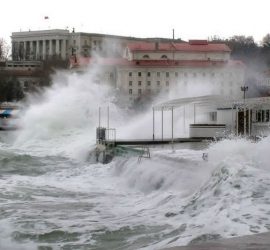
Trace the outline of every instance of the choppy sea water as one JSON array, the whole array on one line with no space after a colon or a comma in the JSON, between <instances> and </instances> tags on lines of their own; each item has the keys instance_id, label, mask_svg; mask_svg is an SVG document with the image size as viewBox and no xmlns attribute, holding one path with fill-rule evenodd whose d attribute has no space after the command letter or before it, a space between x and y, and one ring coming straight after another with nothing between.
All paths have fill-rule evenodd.
<instances>
[{"instance_id":1,"label":"choppy sea water","mask_svg":"<svg viewBox=\"0 0 270 250\"><path fill-rule=\"evenodd\" d=\"M95 128L98 122L98 106L110 106L110 125L117 128L117 136L124 138L146 138L152 135L152 117L151 109L142 114L134 114L116 105L111 90L104 86L91 83L91 73L84 75L62 75L54 80L53 87L44 91L43 96L31 97L19 120L19 130L14 132L0 132L0 250L10 250L107 249L158 249L212 239L231 237L270 231L270 169L269 158L270 136L256 143L240 138L234 138L211 144L181 144L173 146L150 148L151 158L138 161L138 157L117 157L110 163L105 165L95 163L88 157L95 144ZM182 112L175 112L175 136L182 136L187 129L180 116ZM164 128L164 136L170 137L171 119L164 114L165 119ZM102 113L101 123L106 125L106 114ZM204 152L208 153L208 162L201 159ZM160 134L157 121L156 134Z\"/></svg>"},{"instance_id":2,"label":"choppy sea water","mask_svg":"<svg viewBox=\"0 0 270 250\"><path fill-rule=\"evenodd\" d=\"M6 136L1 132L0 139L0 249L157 249L178 245L185 245L191 242L223 237L231 237L268 231L270 227L270 178L267 148L270 142L269 137L256 144L243 139L225 140L200 150L186 149L182 146L173 150L169 148L156 148L151 150L151 158L138 162L138 157L116 158L109 164L105 165L81 161L65 156L58 152L54 154L26 151L5 143ZM202 159L202 152L208 152L209 156L208 162Z\"/></svg>"}]
</instances>

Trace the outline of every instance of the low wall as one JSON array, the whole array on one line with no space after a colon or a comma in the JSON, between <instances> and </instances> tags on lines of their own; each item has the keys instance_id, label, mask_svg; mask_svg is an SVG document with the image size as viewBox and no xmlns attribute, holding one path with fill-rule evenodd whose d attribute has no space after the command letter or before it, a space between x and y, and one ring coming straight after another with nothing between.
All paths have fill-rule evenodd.
<instances>
[{"instance_id":1,"label":"low wall","mask_svg":"<svg viewBox=\"0 0 270 250\"><path fill-rule=\"evenodd\" d=\"M220 137L224 136L225 131L226 129L226 125L224 124L190 124L189 132L189 136L192 138L201 138Z\"/></svg>"}]
</instances>

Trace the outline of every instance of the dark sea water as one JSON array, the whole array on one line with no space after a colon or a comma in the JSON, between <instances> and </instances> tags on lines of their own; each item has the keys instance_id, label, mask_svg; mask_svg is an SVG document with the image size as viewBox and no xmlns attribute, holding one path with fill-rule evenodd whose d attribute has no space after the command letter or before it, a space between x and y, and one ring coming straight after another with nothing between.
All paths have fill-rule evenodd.
<instances>
[{"instance_id":1,"label":"dark sea water","mask_svg":"<svg viewBox=\"0 0 270 250\"><path fill-rule=\"evenodd\" d=\"M51 149L40 151L41 144L32 150L21 148L7 142L9 137L6 132L0 132L0 249L159 249L170 246L183 245L196 241L264 232L270 230L270 181L269 166L265 149L269 142L268 138L256 144L241 139L224 141L207 147L203 146L198 149L189 145L181 145L173 150L169 148L159 148L151 149L151 158L138 162L138 157L116 158L109 164L105 165L82 161L66 155L60 151L53 153ZM206 150L209 154L209 162L202 161L201 156Z\"/></svg>"}]
</instances>

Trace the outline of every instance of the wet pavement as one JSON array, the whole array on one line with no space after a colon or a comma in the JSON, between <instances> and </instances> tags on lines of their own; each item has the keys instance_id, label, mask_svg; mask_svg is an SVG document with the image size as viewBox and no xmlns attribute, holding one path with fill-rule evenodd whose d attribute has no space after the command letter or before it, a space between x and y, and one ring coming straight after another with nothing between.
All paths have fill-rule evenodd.
<instances>
[{"instance_id":1,"label":"wet pavement","mask_svg":"<svg viewBox=\"0 0 270 250\"><path fill-rule=\"evenodd\" d=\"M167 248L167 250L270 250L270 232L266 233L265 233L233 238L227 239L223 239L201 243L198 243L187 246L177 247Z\"/></svg>"}]
</instances>

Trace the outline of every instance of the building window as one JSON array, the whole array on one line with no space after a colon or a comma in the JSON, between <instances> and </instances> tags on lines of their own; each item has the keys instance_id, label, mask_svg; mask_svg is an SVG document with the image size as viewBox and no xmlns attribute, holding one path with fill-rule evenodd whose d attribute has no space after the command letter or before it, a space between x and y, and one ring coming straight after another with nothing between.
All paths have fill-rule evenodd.
<instances>
[{"instance_id":1,"label":"building window","mask_svg":"<svg viewBox=\"0 0 270 250\"><path fill-rule=\"evenodd\" d=\"M102 43L103 42L99 41L99 49L102 50Z\"/></svg>"},{"instance_id":2,"label":"building window","mask_svg":"<svg viewBox=\"0 0 270 250\"><path fill-rule=\"evenodd\" d=\"M157 86L160 86L160 81L157 81Z\"/></svg>"},{"instance_id":3,"label":"building window","mask_svg":"<svg viewBox=\"0 0 270 250\"><path fill-rule=\"evenodd\" d=\"M139 81L138 82L138 86L141 86L141 83L143 82Z\"/></svg>"},{"instance_id":4,"label":"building window","mask_svg":"<svg viewBox=\"0 0 270 250\"><path fill-rule=\"evenodd\" d=\"M151 86L151 81L147 81L147 85L150 86Z\"/></svg>"},{"instance_id":5,"label":"building window","mask_svg":"<svg viewBox=\"0 0 270 250\"><path fill-rule=\"evenodd\" d=\"M86 41L85 39L84 44L87 45L87 40Z\"/></svg>"},{"instance_id":6,"label":"building window","mask_svg":"<svg viewBox=\"0 0 270 250\"><path fill-rule=\"evenodd\" d=\"M166 86L169 86L169 81L166 81Z\"/></svg>"},{"instance_id":7,"label":"building window","mask_svg":"<svg viewBox=\"0 0 270 250\"><path fill-rule=\"evenodd\" d=\"M138 76L141 77L142 75L142 73L140 72L138 72Z\"/></svg>"},{"instance_id":8,"label":"building window","mask_svg":"<svg viewBox=\"0 0 270 250\"><path fill-rule=\"evenodd\" d=\"M141 95L142 93L142 89L138 89L138 94Z\"/></svg>"},{"instance_id":9,"label":"building window","mask_svg":"<svg viewBox=\"0 0 270 250\"><path fill-rule=\"evenodd\" d=\"M148 72L147 75L149 78L151 76L151 72Z\"/></svg>"},{"instance_id":10,"label":"building window","mask_svg":"<svg viewBox=\"0 0 270 250\"><path fill-rule=\"evenodd\" d=\"M211 76L214 77L215 75L214 71L212 74L211 72Z\"/></svg>"},{"instance_id":11,"label":"building window","mask_svg":"<svg viewBox=\"0 0 270 250\"><path fill-rule=\"evenodd\" d=\"M129 89L129 94L132 95L132 89Z\"/></svg>"},{"instance_id":12,"label":"building window","mask_svg":"<svg viewBox=\"0 0 270 250\"><path fill-rule=\"evenodd\" d=\"M129 86L132 86L132 81L129 81Z\"/></svg>"},{"instance_id":13,"label":"building window","mask_svg":"<svg viewBox=\"0 0 270 250\"><path fill-rule=\"evenodd\" d=\"M166 72L166 77L169 77L169 72Z\"/></svg>"},{"instance_id":14,"label":"building window","mask_svg":"<svg viewBox=\"0 0 270 250\"><path fill-rule=\"evenodd\" d=\"M149 55L144 55L143 58L145 59L149 59Z\"/></svg>"},{"instance_id":15,"label":"building window","mask_svg":"<svg viewBox=\"0 0 270 250\"><path fill-rule=\"evenodd\" d=\"M209 112L209 117L210 121L214 122L217 121L217 112L216 111L214 112Z\"/></svg>"},{"instance_id":16,"label":"building window","mask_svg":"<svg viewBox=\"0 0 270 250\"><path fill-rule=\"evenodd\" d=\"M257 110L256 113L256 120L257 122L261 122L262 121L261 118L261 110Z\"/></svg>"},{"instance_id":17,"label":"building window","mask_svg":"<svg viewBox=\"0 0 270 250\"><path fill-rule=\"evenodd\" d=\"M157 77L160 77L160 72L157 72Z\"/></svg>"},{"instance_id":18,"label":"building window","mask_svg":"<svg viewBox=\"0 0 270 250\"><path fill-rule=\"evenodd\" d=\"M270 119L269 114L269 110L266 110L265 115L265 122L269 122L269 117Z\"/></svg>"},{"instance_id":19,"label":"building window","mask_svg":"<svg viewBox=\"0 0 270 250\"><path fill-rule=\"evenodd\" d=\"M178 77L178 72L175 72L175 77Z\"/></svg>"},{"instance_id":20,"label":"building window","mask_svg":"<svg viewBox=\"0 0 270 250\"><path fill-rule=\"evenodd\" d=\"M129 72L129 76L131 77L132 76L132 72Z\"/></svg>"},{"instance_id":21,"label":"building window","mask_svg":"<svg viewBox=\"0 0 270 250\"><path fill-rule=\"evenodd\" d=\"M112 80L113 76L113 73L110 73L110 77Z\"/></svg>"},{"instance_id":22,"label":"building window","mask_svg":"<svg viewBox=\"0 0 270 250\"><path fill-rule=\"evenodd\" d=\"M163 59L167 59L168 57L166 55L162 55L161 58Z\"/></svg>"}]
</instances>

